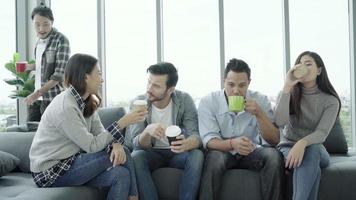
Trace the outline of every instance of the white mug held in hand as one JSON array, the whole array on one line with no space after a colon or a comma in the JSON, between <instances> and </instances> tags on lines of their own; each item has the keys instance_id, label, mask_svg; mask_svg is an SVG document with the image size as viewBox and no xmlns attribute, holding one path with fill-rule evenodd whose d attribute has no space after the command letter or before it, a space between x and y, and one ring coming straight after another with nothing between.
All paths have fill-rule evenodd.
<instances>
[{"instance_id":1,"label":"white mug held in hand","mask_svg":"<svg viewBox=\"0 0 356 200\"><path fill-rule=\"evenodd\" d=\"M133 103L133 109L135 110L146 109L147 107L147 101L143 100L135 100Z\"/></svg>"}]
</instances>

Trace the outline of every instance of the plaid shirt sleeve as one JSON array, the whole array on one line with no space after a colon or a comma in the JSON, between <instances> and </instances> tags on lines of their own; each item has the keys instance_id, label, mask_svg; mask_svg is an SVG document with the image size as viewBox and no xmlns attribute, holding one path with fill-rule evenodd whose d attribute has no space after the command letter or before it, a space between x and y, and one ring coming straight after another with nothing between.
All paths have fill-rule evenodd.
<instances>
[{"instance_id":1,"label":"plaid shirt sleeve","mask_svg":"<svg viewBox=\"0 0 356 200\"><path fill-rule=\"evenodd\" d=\"M125 131L121 131L119 127L117 122L115 121L108 127L105 129L114 137L114 141L106 147L106 151L108 154L111 153L113 143L117 143L124 144L125 136L125 134L121 133Z\"/></svg>"},{"instance_id":2,"label":"plaid shirt sleeve","mask_svg":"<svg viewBox=\"0 0 356 200\"><path fill-rule=\"evenodd\" d=\"M57 48L55 64L55 70L51 77L49 78L52 80L59 81L59 82L63 81L64 73L66 64L69 59L70 55L70 47L68 39L64 36L62 34L62 37L58 38L59 40Z\"/></svg>"}]
</instances>

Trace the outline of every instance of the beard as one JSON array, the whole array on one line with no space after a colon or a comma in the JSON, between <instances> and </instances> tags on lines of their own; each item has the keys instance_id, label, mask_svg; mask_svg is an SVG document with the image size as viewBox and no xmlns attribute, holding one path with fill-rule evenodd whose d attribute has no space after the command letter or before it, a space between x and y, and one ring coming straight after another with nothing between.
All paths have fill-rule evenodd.
<instances>
[{"instance_id":1,"label":"beard","mask_svg":"<svg viewBox=\"0 0 356 200\"><path fill-rule=\"evenodd\" d=\"M148 99L151 103L154 102L160 101L166 98L168 94L168 90L167 89L164 93L158 96L155 95L149 92L147 92Z\"/></svg>"}]
</instances>

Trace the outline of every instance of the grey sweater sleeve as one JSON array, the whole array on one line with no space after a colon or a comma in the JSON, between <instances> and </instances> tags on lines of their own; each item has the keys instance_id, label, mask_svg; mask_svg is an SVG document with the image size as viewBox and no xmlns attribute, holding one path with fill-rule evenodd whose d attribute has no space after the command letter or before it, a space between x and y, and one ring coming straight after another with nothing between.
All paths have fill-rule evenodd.
<instances>
[{"instance_id":1,"label":"grey sweater sleeve","mask_svg":"<svg viewBox=\"0 0 356 200\"><path fill-rule=\"evenodd\" d=\"M319 144L324 142L328 135L335 122L338 113L339 105L338 100L337 102L336 98L331 98L335 101L330 102L330 103L325 105L325 109L316 129L310 134L304 137L303 139L305 139L308 143L308 145L315 144Z\"/></svg>"},{"instance_id":2,"label":"grey sweater sleeve","mask_svg":"<svg viewBox=\"0 0 356 200\"><path fill-rule=\"evenodd\" d=\"M275 122L277 126L281 127L285 125L289 122L289 107L290 97L290 93L286 93L282 91L281 91L278 96L275 108L274 114Z\"/></svg>"},{"instance_id":3,"label":"grey sweater sleeve","mask_svg":"<svg viewBox=\"0 0 356 200\"><path fill-rule=\"evenodd\" d=\"M113 139L110 133L105 130L102 132L95 135L89 132L81 115L79 109L73 107L73 108L66 111L64 120L58 125L63 131L66 136L76 144L83 150L89 153L97 152L103 150ZM93 117L98 117L97 115L93 115Z\"/></svg>"}]
</instances>

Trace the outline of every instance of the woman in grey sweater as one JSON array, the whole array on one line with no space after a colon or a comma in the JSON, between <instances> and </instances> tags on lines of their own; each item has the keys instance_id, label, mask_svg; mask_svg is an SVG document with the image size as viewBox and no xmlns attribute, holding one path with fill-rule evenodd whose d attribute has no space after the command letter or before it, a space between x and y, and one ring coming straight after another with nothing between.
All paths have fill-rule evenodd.
<instances>
[{"instance_id":1,"label":"woman in grey sweater","mask_svg":"<svg viewBox=\"0 0 356 200\"><path fill-rule=\"evenodd\" d=\"M329 165L329 155L322 144L328 135L339 113L341 103L339 97L328 78L325 66L320 56L313 52L306 51L299 55L294 66L288 72L284 86L278 97L275 112L275 122L279 127L283 127L283 134L278 148L283 154L285 158L285 167L293 170L293 200L312 200L317 199L321 169ZM301 78L295 71L303 68L306 67L306 73Z\"/></svg>"},{"instance_id":2,"label":"woman in grey sweater","mask_svg":"<svg viewBox=\"0 0 356 200\"><path fill-rule=\"evenodd\" d=\"M91 56L83 54L75 54L69 60L66 66L65 75L65 84L68 88L60 94L56 96L47 108L42 117L30 150L30 166L35 183L40 187L62 187L69 186L88 185L98 187L110 187L107 199L123 200L130 199L138 199L138 195L133 163L129 152L122 144L124 141L124 128L133 123L143 120L147 111L144 109L134 111L127 114L112 124L106 130L103 126L96 111L100 104L101 99L97 94L100 87L103 81L101 75L97 59Z\"/></svg>"}]
</instances>

